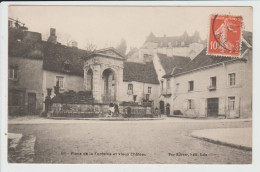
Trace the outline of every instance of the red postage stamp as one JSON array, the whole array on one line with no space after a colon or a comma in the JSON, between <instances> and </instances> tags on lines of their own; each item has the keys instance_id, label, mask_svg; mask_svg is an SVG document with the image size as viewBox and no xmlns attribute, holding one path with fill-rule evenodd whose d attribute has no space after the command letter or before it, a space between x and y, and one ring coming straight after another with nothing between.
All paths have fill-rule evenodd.
<instances>
[{"instance_id":1,"label":"red postage stamp","mask_svg":"<svg viewBox=\"0 0 260 172\"><path fill-rule=\"evenodd\" d=\"M240 57L241 41L242 17L240 16L218 15L211 15L210 18L210 26L208 43L207 48L207 54L212 55L223 56L236 57Z\"/></svg>"}]
</instances>

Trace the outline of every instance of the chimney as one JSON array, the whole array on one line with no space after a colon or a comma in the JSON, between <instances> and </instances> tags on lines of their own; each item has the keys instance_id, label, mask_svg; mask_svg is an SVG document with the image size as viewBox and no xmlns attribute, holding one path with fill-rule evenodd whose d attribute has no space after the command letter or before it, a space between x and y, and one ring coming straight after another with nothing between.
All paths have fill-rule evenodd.
<instances>
[{"instance_id":1,"label":"chimney","mask_svg":"<svg viewBox=\"0 0 260 172\"><path fill-rule=\"evenodd\" d=\"M57 42L56 29L54 28L50 28L50 35L47 41L52 43L54 44L58 43Z\"/></svg>"},{"instance_id":2,"label":"chimney","mask_svg":"<svg viewBox=\"0 0 260 172\"><path fill-rule=\"evenodd\" d=\"M78 44L76 41L72 41L71 44L72 47L77 48Z\"/></svg>"}]
</instances>

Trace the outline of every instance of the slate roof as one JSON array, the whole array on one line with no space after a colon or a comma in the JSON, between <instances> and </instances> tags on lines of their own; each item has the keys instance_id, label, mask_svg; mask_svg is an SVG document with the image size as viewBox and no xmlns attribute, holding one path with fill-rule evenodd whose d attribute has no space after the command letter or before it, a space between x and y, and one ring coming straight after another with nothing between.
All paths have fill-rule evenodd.
<instances>
[{"instance_id":1,"label":"slate roof","mask_svg":"<svg viewBox=\"0 0 260 172\"><path fill-rule=\"evenodd\" d=\"M191 60L190 57L177 56L169 57L167 55L163 54L157 53L157 55L159 58L161 64L164 69L166 74L168 74L172 72L173 68L181 68L183 67Z\"/></svg>"},{"instance_id":2,"label":"slate roof","mask_svg":"<svg viewBox=\"0 0 260 172\"><path fill-rule=\"evenodd\" d=\"M155 84L159 84L157 74L154 67L153 62L148 62L144 64L142 63L128 62L124 62L123 79L123 81L134 81L146 83Z\"/></svg>"},{"instance_id":3,"label":"slate roof","mask_svg":"<svg viewBox=\"0 0 260 172\"><path fill-rule=\"evenodd\" d=\"M84 74L83 70L84 62L83 57L87 56L88 51L80 49L74 47L70 47L63 45L59 43L55 44L44 41L41 40L41 35L39 38L39 33L27 31L25 32L18 29L9 29L9 47L8 52L10 57L37 59L43 60L43 69L46 70L63 73L74 75L83 76ZM64 71L64 62L69 60L70 67L69 71Z\"/></svg>"}]
</instances>

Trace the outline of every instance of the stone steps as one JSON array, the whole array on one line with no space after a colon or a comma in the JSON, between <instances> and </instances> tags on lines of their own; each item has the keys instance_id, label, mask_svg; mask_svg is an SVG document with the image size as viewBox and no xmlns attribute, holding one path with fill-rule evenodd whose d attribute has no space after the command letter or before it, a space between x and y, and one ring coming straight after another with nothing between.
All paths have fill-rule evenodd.
<instances>
[{"instance_id":1,"label":"stone steps","mask_svg":"<svg viewBox=\"0 0 260 172\"><path fill-rule=\"evenodd\" d=\"M34 150L36 139L37 138L32 135L25 135L27 136L23 136L20 142L15 151L10 151L9 149L8 156L9 156L8 159L10 163L33 163L34 161L34 154L35 154Z\"/></svg>"}]
</instances>

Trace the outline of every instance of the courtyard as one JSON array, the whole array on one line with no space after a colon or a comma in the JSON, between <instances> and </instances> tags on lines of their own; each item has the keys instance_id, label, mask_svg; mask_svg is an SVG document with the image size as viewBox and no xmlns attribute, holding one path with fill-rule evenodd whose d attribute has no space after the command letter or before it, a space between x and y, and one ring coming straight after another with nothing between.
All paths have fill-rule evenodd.
<instances>
[{"instance_id":1,"label":"courtyard","mask_svg":"<svg viewBox=\"0 0 260 172\"><path fill-rule=\"evenodd\" d=\"M8 133L20 133L27 137L33 136L36 138L35 142L33 163L73 163L78 164L82 163L87 164L153 164L185 164L189 163L196 164L250 164L252 161L252 152L250 151L217 144L191 137L191 132L197 130L223 128L248 128L253 126L251 120L203 120L166 118L162 120L128 121L106 121L84 120L56 120L40 118L39 119L23 120L9 120Z\"/></svg>"}]
</instances>

